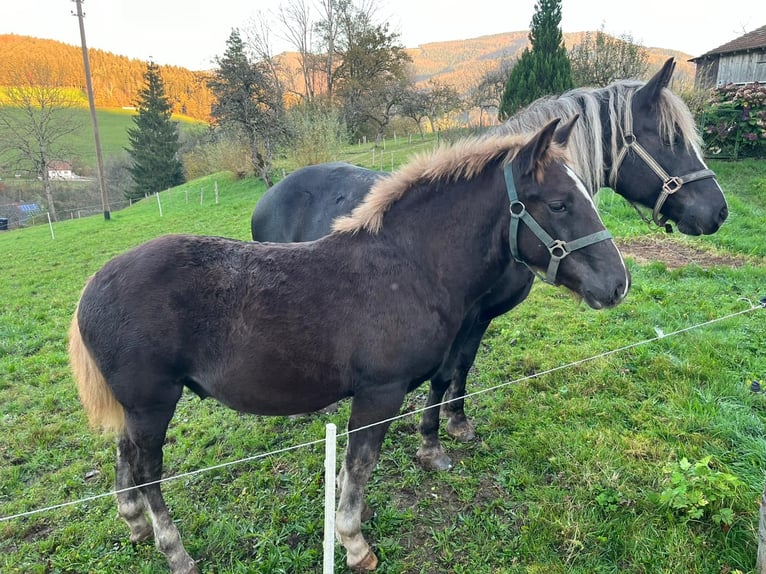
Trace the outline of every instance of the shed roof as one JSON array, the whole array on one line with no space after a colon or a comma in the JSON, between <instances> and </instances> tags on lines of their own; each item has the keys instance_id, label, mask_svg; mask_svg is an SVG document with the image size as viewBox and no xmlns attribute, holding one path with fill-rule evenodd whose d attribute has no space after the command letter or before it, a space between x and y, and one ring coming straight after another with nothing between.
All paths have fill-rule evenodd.
<instances>
[{"instance_id":1,"label":"shed roof","mask_svg":"<svg viewBox=\"0 0 766 574\"><path fill-rule=\"evenodd\" d=\"M714 49L707 52L697 58L692 59L692 61L710 56L743 51L766 48L766 26L762 26Z\"/></svg>"}]
</instances>

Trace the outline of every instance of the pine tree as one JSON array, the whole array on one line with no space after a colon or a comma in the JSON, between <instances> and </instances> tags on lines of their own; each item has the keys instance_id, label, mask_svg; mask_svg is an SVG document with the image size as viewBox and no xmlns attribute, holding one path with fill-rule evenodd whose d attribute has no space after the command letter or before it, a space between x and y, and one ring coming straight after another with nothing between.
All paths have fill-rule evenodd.
<instances>
[{"instance_id":1,"label":"pine tree","mask_svg":"<svg viewBox=\"0 0 766 574\"><path fill-rule=\"evenodd\" d=\"M499 111L500 120L506 119L528 104L542 96L561 93L573 87L571 67L563 40L563 33L559 27L561 19L561 0L539 0L532 20L529 37L532 49L526 48L512 70L506 83Z\"/></svg>"},{"instance_id":2,"label":"pine tree","mask_svg":"<svg viewBox=\"0 0 766 574\"><path fill-rule=\"evenodd\" d=\"M180 147L177 122L171 121L171 105L165 93L165 87L157 65L150 61L144 74L145 86L139 91L137 103L138 114L132 118L136 126L127 130L130 146L127 150L133 162L129 169L135 186L125 194L130 199L139 199L147 195L173 187L184 182L183 167L177 156Z\"/></svg>"},{"instance_id":3,"label":"pine tree","mask_svg":"<svg viewBox=\"0 0 766 574\"><path fill-rule=\"evenodd\" d=\"M284 112L282 103L279 98L280 91L272 83L272 78L264 71L262 63L252 63L246 52L244 43L237 29L233 29L227 41L226 51L222 57L216 59L218 67L208 85L215 98L211 113L215 122L223 129L240 137L246 143L254 171L261 176L267 186L271 186L272 157L276 146L284 134Z\"/></svg>"}]
</instances>

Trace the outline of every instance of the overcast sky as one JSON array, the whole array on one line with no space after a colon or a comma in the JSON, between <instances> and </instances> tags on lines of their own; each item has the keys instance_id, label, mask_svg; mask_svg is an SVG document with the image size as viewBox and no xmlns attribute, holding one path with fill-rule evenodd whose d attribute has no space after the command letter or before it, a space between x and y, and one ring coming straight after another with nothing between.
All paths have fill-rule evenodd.
<instances>
[{"instance_id":1,"label":"overcast sky","mask_svg":"<svg viewBox=\"0 0 766 574\"><path fill-rule=\"evenodd\" d=\"M88 46L143 60L151 58L157 63L182 66L193 70L210 68L214 58L225 51L225 42L234 26L245 30L256 15L257 10L275 12L283 0L258 0L251 2L239 0L85 0L83 5ZM562 0L562 28L566 33L601 29L615 35L630 34L635 41L645 46L672 49L697 56L766 24L766 0L731 0L713 11L712 4L698 0L643 0L636 2L613 0ZM427 42L467 39L497 33L528 30L535 7L535 0L377 0L380 20L389 20L392 30L399 32L403 46L411 48ZM4 0L0 15L0 34L10 33L57 40L76 45L80 44L78 21L71 13L77 8L72 0ZM279 30L275 25L272 37L275 54L290 47L276 36ZM466 6L460 11L451 6Z\"/></svg>"}]
</instances>

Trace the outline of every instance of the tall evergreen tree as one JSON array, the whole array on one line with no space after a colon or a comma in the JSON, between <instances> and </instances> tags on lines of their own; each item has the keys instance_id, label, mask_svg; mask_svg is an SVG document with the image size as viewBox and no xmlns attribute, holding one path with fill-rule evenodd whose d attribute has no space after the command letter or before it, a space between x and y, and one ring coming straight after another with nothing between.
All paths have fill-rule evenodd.
<instances>
[{"instance_id":1,"label":"tall evergreen tree","mask_svg":"<svg viewBox=\"0 0 766 574\"><path fill-rule=\"evenodd\" d=\"M499 118L503 121L539 97L563 92L573 87L571 67L563 39L563 34L559 26L561 21L561 0L538 0L532 20L529 37L532 49L526 48L511 72L506 83L499 111Z\"/></svg>"},{"instance_id":2,"label":"tall evergreen tree","mask_svg":"<svg viewBox=\"0 0 766 574\"><path fill-rule=\"evenodd\" d=\"M128 129L128 135L130 146L126 148L132 160L132 165L128 168L134 183L133 189L125 193L129 199L136 199L184 183L183 166L177 156L180 147L177 122L171 121L171 105L165 93L164 84L157 65L150 61L144 74L145 86L139 91L137 103L138 113L133 119L136 127Z\"/></svg>"},{"instance_id":3,"label":"tall evergreen tree","mask_svg":"<svg viewBox=\"0 0 766 574\"><path fill-rule=\"evenodd\" d=\"M274 150L284 134L284 106L278 95L282 92L273 83L273 79L263 67L263 63L252 63L245 50L245 46L238 30L233 29L228 39L225 54L216 60L218 67L208 85L216 99L212 107L212 115L217 124L224 129L243 138L247 145L254 171L261 176L268 187L272 185L271 173Z\"/></svg>"}]
</instances>

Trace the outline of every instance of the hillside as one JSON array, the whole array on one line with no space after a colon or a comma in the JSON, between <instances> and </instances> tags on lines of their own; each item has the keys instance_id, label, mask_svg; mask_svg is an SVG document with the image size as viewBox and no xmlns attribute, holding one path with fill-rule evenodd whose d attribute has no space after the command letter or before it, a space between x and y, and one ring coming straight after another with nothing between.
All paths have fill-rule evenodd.
<instances>
[{"instance_id":1,"label":"hillside","mask_svg":"<svg viewBox=\"0 0 766 574\"><path fill-rule=\"evenodd\" d=\"M82 91L84 106L87 101L85 95L85 78L81 47L55 41L11 34L0 35L0 86L18 85L19 70L27 70L45 72L49 70L56 74L55 80L61 85L72 86ZM143 77L147 62L91 48L89 54L96 107L102 108L119 108L134 105L138 91L143 85ZM197 119L208 120L213 97L206 85L206 74L175 66L160 66L167 94L173 105L173 112Z\"/></svg>"},{"instance_id":2,"label":"hillside","mask_svg":"<svg viewBox=\"0 0 766 574\"><path fill-rule=\"evenodd\" d=\"M517 31L470 39L430 43L406 49L412 60L412 74L419 84L435 78L465 93L488 70L497 66L501 60L517 58L528 44L528 31ZM85 93L84 72L80 47L55 41L11 34L0 35L0 86L18 84L18 70L53 69L59 75L58 79L62 84L75 87ZM99 108L118 108L133 105L143 81L146 62L97 49L89 49L96 104ZM182 114L207 121L213 97L205 83L209 72L193 71L178 66L160 66L167 92L175 113ZM689 62L690 55L663 48L649 48L651 73L669 56L677 57L677 66L674 78L675 85L689 85L693 83L694 65ZM296 70L296 53L284 53L279 55L286 70ZM563 34L568 49L581 42L585 32ZM291 85L300 85L299 78L291 77Z\"/></svg>"},{"instance_id":3,"label":"hillside","mask_svg":"<svg viewBox=\"0 0 766 574\"><path fill-rule=\"evenodd\" d=\"M489 69L495 68L500 60L518 58L525 47L529 46L528 31L518 31L486 36L467 40L439 42L425 44L406 50L413 61L412 65L416 81L422 83L434 78L464 91L477 83L478 79ZM672 49L648 47L650 74L654 73L668 57L675 57L677 62L674 74L674 82L676 86L684 86L693 85L695 65L688 61L692 56ZM585 32L564 33L565 46L569 49L582 42Z\"/></svg>"}]
</instances>

